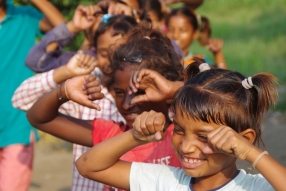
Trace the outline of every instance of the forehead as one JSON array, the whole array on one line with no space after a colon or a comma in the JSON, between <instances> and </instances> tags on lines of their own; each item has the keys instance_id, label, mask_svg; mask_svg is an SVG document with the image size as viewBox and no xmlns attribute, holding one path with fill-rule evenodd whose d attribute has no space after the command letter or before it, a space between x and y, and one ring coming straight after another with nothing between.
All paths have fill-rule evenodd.
<instances>
[{"instance_id":1,"label":"forehead","mask_svg":"<svg viewBox=\"0 0 286 191\"><path fill-rule=\"evenodd\" d=\"M192 27L188 20L188 18L184 15L181 14L172 16L171 15L168 25L177 26L179 26Z\"/></svg>"},{"instance_id":2,"label":"forehead","mask_svg":"<svg viewBox=\"0 0 286 191\"><path fill-rule=\"evenodd\" d=\"M128 86L129 84L130 79L132 75L138 68L139 67L135 65L133 66L129 64L127 64L125 65L123 70L119 70L119 69L115 71L114 78L114 85L117 87Z\"/></svg>"},{"instance_id":3,"label":"forehead","mask_svg":"<svg viewBox=\"0 0 286 191\"><path fill-rule=\"evenodd\" d=\"M123 39L122 36L123 35L119 35L113 36L113 29L108 29L107 31L99 36L97 42L97 48L100 49L108 49L110 45L117 43L115 44L117 44L118 42L119 44L119 39ZM120 42L121 44L124 41L121 40L120 41L122 41L122 42Z\"/></svg>"}]
</instances>

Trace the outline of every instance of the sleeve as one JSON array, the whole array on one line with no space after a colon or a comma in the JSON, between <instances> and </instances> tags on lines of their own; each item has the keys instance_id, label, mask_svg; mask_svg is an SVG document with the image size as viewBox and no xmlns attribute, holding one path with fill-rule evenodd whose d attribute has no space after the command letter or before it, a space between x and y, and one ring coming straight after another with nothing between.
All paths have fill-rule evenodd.
<instances>
[{"instance_id":1,"label":"sleeve","mask_svg":"<svg viewBox=\"0 0 286 191\"><path fill-rule=\"evenodd\" d=\"M33 46L29 52L25 62L27 66L28 67L32 70L36 72L45 72L59 67L67 63L70 58L76 53L72 52L63 52L63 49L69 42L74 36L67 28L65 23L62 23L62 24L54 28L46 34L44 38L34 46ZM54 51L50 52L46 52L46 46L53 42L57 42L58 44L58 49Z\"/></svg>"},{"instance_id":2,"label":"sleeve","mask_svg":"<svg viewBox=\"0 0 286 191\"><path fill-rule=\"evenodd\" d=\"M36 101L39 98L45 93L50 91L56 87L57 85L54 81L53 76L54 70L48 71L50 72L38 74L29 78L26 80L17 88L12 97L12 106L21 110L27 111Z\"/></svg>"},{"instance_id":3,"label":"sleeve","mask_svg":"<svg viewBox=\"0 0 286 191\"><path fill-rule=\"evenodd\" d=\"M133 162L131 166L130 175L130 190L162 190L166 191L171 190L169 191L178 190L189 190L189 185L191 177L187 176L183 171L182 169L164 165L138 162Z\"/></svg>"}]
</instances>

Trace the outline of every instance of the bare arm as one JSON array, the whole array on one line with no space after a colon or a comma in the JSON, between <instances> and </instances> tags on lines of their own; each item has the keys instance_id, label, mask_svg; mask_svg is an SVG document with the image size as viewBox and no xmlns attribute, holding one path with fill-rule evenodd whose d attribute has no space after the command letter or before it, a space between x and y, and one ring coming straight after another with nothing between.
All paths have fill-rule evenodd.
<instances>
[{"instance_id":1,"label":"bare arm","mask_svg":"<svg viewBox=\"0 0 286 191\"><path fill-rule=\"evenodd\" d=\"M265 178L272 186L276 190L280 191L285 190L286 167L279 163L269 155L264 155L260 158L257 157L263 152L252 144L254 140L256 135L253 129L247 129L239 133L239 134L229 127L223 126L211 132L207 136L209 145L211 149L207 146L203 149L203 152L208 154L215 153L224 153L238 158L242 160L245 160L252 164L258 159L255 167Z\"/></svg>"},{"instance_id":2,"label":"bare arm","mask_svg":"<svg viewBox=\"0 0 286 191\"><path fill-rule=\"evenodd\" d=\"M165 123L165 116L161 113L151 111L149 112L145 112L136 118L133 125L133 129L124 133L107 140L96 145L91 149L82 155L76 162L77 168L81 175L90 179L98 181L115 187L124 189L129 191L130 187L129 178L131 166L131 163L129 162L120 161L119 158L124 154L137 146L148 143L148 142L159 141L163 138L163 130Z\"/></svg>"},{"instance_id":3,"label":"bare arm","mask_svg":"<svg viewBox=\"0 0 286 191\"><path fill-rule=\"evenodd\" d=\"M31 0L31 1L45 16L46 17L42 19L40 23L40 27L41 31L46 32L50 30L54 27L59 25L60 24L64 21L64 17L63 16L60 12L52 3L47 0Z\"/></svg>"}]
</instances>

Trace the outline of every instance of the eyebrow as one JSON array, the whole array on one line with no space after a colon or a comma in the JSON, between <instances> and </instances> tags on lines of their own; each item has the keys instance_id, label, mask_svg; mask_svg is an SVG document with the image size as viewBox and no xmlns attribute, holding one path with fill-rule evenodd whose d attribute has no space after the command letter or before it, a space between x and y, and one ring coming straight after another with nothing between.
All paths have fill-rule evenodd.
<instances>
[{"instance_id":1,"label":"eyebrow","mask_svg":"<svg viewBox=\"0 0 286 191\"><path fill-rule=\"evenodd\" d=\"M195 131L200 132L207 132L207 133L212 131L215 129L211 129L207 127L208 128L199 129ZM175 118L173 121L174 125L178 125L176 126L182 127L182 126L178 124L175 120Z\"/></svg>"}]
</instances>

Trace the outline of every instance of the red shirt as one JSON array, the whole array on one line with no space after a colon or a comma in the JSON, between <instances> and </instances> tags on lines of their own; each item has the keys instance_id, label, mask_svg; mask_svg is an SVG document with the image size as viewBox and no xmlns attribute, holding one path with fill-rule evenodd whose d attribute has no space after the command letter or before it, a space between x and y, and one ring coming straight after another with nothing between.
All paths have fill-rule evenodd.
<instances>
[{"instance_id":1,"label":"red shirt","mask_svg":"<svg viewBox=\"0 0 286 191\"><path fill-rule=\"evenodd\" d=\"M175 125L171 124L164 133L165 137L163 141L157 142L152 142L135 148L123 155L120 159L125 161L134 162L143 162L150 163L163 164L167 165L181 168L181 164L179 160L176 156L172 146L171 140L174 126ZM112 121L108 120L100 119L95 119L92 124L93 126L92 136L94 145L124 132L130 130L130 128L122 123L116 123Z\"/></svg>"}]
</instances>

